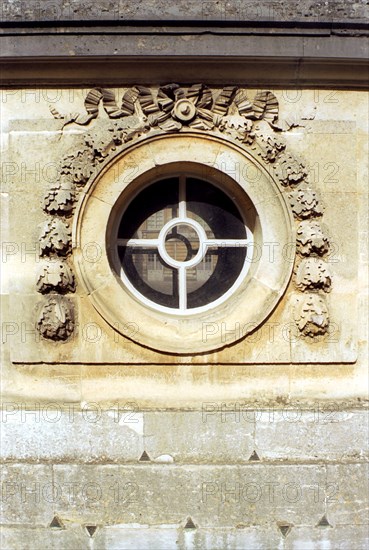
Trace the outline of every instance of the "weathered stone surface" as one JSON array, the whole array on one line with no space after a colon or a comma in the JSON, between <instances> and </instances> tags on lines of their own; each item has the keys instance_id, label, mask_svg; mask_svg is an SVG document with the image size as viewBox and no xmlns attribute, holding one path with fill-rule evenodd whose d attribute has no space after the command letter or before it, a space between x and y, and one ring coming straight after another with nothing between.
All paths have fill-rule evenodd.
<instances>
[{"instance_id":1,"label":"weathered stone surface","mask_svg":"<svg viewBox=\"0 0 369 550\"><path fill-rule=\"evenodd\" d=\"M23 525L17 527L3 526L1 534L1 542L3 550L18 550L20 546L26 550L33 550L37 548L42 548L46 550L57 550L61 548L64 550L74 550L77 548L87 548L89 543L89 538L83 526L74 524L71 522L65 522L64 529L50 528L50 526L31 528ZM52 520L52 516L50 516L50 521Z\"/></svg>"},{"instance_id":2,"label":"weathered stone surface","mask_svg":"<svg viewBox=\"0 0 369 550\"><path fill-rule=\"evenodd\" d=\"M54 35L41 44L36 35L19 34L17 42L6 34L0 38L3 57L8 60L13 57L26 58L31 51L34 57L38 59L42 55L52 60L57 57L68 58L74 73L73 58L86 58L91 61L94 57L101 58L116 55L118 59L124 57L127 50L132 51L132 56L138 60L146 60L159 54L163 57L172 56L182 59L183 56L198 58L205 56L214 61L218 55L228 56L236 54L245 59L249 57L254 60L263 56L283 60L287 55L293 59L306 56L315 60L315 65L309 66L306 60L301 62L305 73L299 77L304 81L311 81L313 76L323 79L319 72L319 63L322 58L342 59L347 57L360 67L368 51L367 38L365 34L360 38L331 34L323 32L324 36L318 39L314 36L294 35L287 36L283 33L279 35L274 35L267 32L260 42L260 36L254 33L225 33L215 37L207 33L195 31L190 39L178 41L177 35L164 35L156 34L138 33L141 39L137 39L137 33L111 33L108 39L106 33L97 37L85 34L74 37L72 33L66 42L65 36ZM215 85L219 80L210 66L207 71ZM88 65L88 82L95 83L91 75L95 74ZM329 70L334 82L339 81L339 73ZM258 66L254 67L253 85L258 85L255 76L259 74ZM14 70L15 75L20 75L24 83L25 71ZM121 78L113 77L113 82L120 86ZM12 73L7 66L8 71L4 75L8 81ZM366 81L356 76L362 88ZM45 43L50 47L45 53L42 48ZM42 74L45 70L41 65L41 79L45 84ZM292 74L291 67L287 67L287 74ZM56 81L61 80L57 74L53 76ZM76 75L72 75L72 82L76 83ZM277 85L277 74L272 80ZM132 72L130 82L134 83L134 77ZM188 74L195 74L187 67ZM292 60L292 68L298 65ZM269 82L264 76L263 82ZM180 77L180 72L176 73Z\"/></svg>"},{"instance_id":3,"label":"weathered stone surface","mask_svg":"<svg viewBox=\"0 0 369 550\"><path fill-rule=\"evenodd\" d=\"M241 3L237 0L232 0L226 3L213 0L208 0L201 2L190 0L185 4L181 2L157 0L146 0L135 6L128 0L122 0L118 3L110 0L106 0L97 4L89 0L59 0L51 4L25 3L20 0L11 1L5 0L2 5L2 21L79 21L88 20L148 21L203 21L209 24L213 21L243 22L254 21L273 22L277 21L286 22L311 22L356 21L361 23L367 18L366 5L364 1L346 3L341 0L330 0L324 3L318 3L308 0L301 1L297 7L292 0L285 1L279 0L271 2L264 0L258 3Z\"/></svg>"},{"instance_id":4,"label":"weathered stone surface","mask_svg":"<svg viewBox=\"0 0 369 550\"><path fill-rule=\"evenodd\" d=\"M276 524L263 528L239 524L236 529L223 529L225 528L186 530L166 525L154 527L138 524L134 526L128 525L99 526L93 538L93 544L98 548L109 550L129 550L136 548L147 550L154 548L162 548L166 550L186 550L190 548L219 548L259 550L278 546L283 543L285 548L289 550L314 550L320 545L325 545L344 550L352 550L353 540L358 548L365 548L369 541L366 525L348 525L322 528L311 525L302 527L298 526L293 526L285 539ZM84 527L68 522L66 530L33 529L5 527L2 531L2 542L4 550L18 550L20 546L28 550L41 547L47 550L58 550L62 548L68 550L87 546L89 540Z\"/></svg>"},{"instance_id":5,"label":"weathered stone surface","mask_svg":"<svg viewBox=\"0 0 369 550\"><path fill-rule=\"evenodd\" d=\"M144 433L145 449L154 461L163 455L169 455L174 462L185 463L191 462L200 463L243 463L248 461L254 449L254 425L251 412L249 422L241 416L240 407L211 402L204 403L202 412L168 412L144 413Z\"/></svg>"},{"instance_id":6,"label":"weathered stone surface","mask_svg":"<svg viewBox=\"0 0 369 550\"><path fill-rule=\"evenodd\" d=\"M217 100L217 109L187 106L196 125L191 127L176 101L163 93L159 98L168 109L163 125L155 85L134 104L134 86L162 81L161 75L130 68L136 79L108 64L104 70L120 87L114 90L81 89L5 90L1 97L4 156L3 177L5 259L2 263L4 300L2 381L5 417L2 428L3 482L1 486L5 549L74 548L122 549L127 548L282 548L296 550L322 548L363 548L367 546L368 470L367 414L362 403L367 399L367 92L330 89L294 89L284 89L280 79L278 90L241 89L247 98L230 106L225 99L236 82L247 81L230 63L221 66L232 78L220 84L219 63L212 93ZM120 282L113 293L105 285L112 272L110 261L98 262L80 253L79 229L85 226L84 243L96 242L103 248L114 233L110 216L116 200L123 200L123 180L133 181L132 196L147 167L159 178L170 162L180 171L177 161L203 163L207 170L218 164L224 176L245 184L258 212L263 212L262 237L271 255L261 271L256 266L251 274L259 284L226 305L217 320L213 310L187 322L187 349L183 332L175 330L169 351L161 347L167 326L176 322L164 315L150 323L136 314L135 299L119 301L124 290ZM203 32L164 39L159 33L139 40L132 26L123 39L117 26L111 36L92 40L90 36L52 34L53 50L37 35L18 40L6 35L4 55L62 52L65 57L107 55L117 45L116 55L186 55L259 56L258 75L270 80L271 75L259 58L272 52L277 57L292 51L294 56L364 58L363 38L337 36L328 28L324 37L283 36L284 46L245 33L214 36ZM42 304L60 292L73 309L74 329L63 342L41 338L35 327ZM327 237L322 244L319 230L298 257L310 265L315 257L329 266L331 291L307 268L296 288L292 279L282 289L280 272L291 274L298 227L310 238L306 226L313 220ZM71 227L73 249L60 249L58 231L53 246L43 246L46 260L38 258L39 225L56 217ZM96 167L122 146L130 151L145 141L146 145L130 166L122 156L122 174L110 174L102 194ZM325 330L305 330L296 324L296 295L302 300L312 294L309 323ZM269 296L271 308L245 338L241 333L245 315L259 316L264 296ZM125 325L125 331L104 320L100 310L108 305L137 325ZM215 331L223 349L194 354L194 343ZM275 187L262 186L251 168L260 165ZM166 5L162 17L181 15L185 7ZM50 283L62 268L65 261L70 269L63 282ZM307 61L302 61L294 83L308 76ZM127 8L127 17L141 17L142 5ZM360 12L364 4L348 4L347 17ZM74 209L87 202L87 217L74 216ZM281 244L292 244L292 256L280 254ZM64 324L67 310L55 308L57 318ZM260 151L255 147L258 132L265 137ZM297 190L299 199L292 207L287 198ZM299 18L307 4L303 2L291 16ZM189 73L179 64L181 86ZM40 268L47 260L48 268L40 285ZM190 75L206 74L194 63ZM333 5L323 7L333 22ZM237 203L246 200L234 186ZM186 16L193 16L195 5L190 2ZM281 240L278 228L290 226ZM60 263L56 271L49 266L54 258ZM237 164L233 151L240 152L242 163ZM90 16L95 17L102 6L94 6ZM81 18L80 5L74 4L75 15ZM155 17L153 3L145 17ZM213 141L212 148L203 147L204 140ZM87 180L90 175L95 180L89 191ZM86 75L80 64L79 83ZM60 79L62 68L51 67ZM279 203L280 215L270 218ZM120 117L121 105L130 115ZM38 48L24 48L36 40ZM110 2L103 6L109 16Z\"/></svg>"},{"instance_id":7,"label":"weathered stone surface","mask_svg":"<svg viewBox=\"0 0 369 550\"><path fill-rule=\"evenodd\" d=\"M327 502L327 513L331 519L334 525L350 525L367 524L368 517L369 488L367 483L369 471L368 463L362 464L327 464L327 483L329 496ZM367 422L362 428L367 427Z\"/></svg>"},{"instance_id":8,"label":"weathered stone surface","mask_svg":"<svg viewBox=\"0 0 369 550\"><path fill-rule=\"evenodd\" d=\"M60 495L54 505L61 517L78 519L79 522L90 522L94 524L111 523L179 524L191 517L194 523L202 527L212 527L216 516L218 526L233 526L239 523L263 525L288 518L294 524L316 524L324 513L326 489L324 466L271 466L255 463L245 466L181 466L143 463L138 466L93 466L57 465L53 468L55 485L60 489ZM68 493L66 487L74 487L74 493Z\"/></svg>"},{"instance_id":9,"label":"weathered stone surface","mask_svg":"<svg viewBox=\"0 0 369 550\"><path fill-rule=\"evenodd\" d=\"M317 403L308 409L291 405L277 408L271 406L268 410L260 409L252 409L246 402L220 403L210 401L203 403L202 412L170 412L144 413L145 448L153 459L161 455L170 455L175 462L218 463L246 463L255 449L262 461L298 461L315 462L319 460L365 460L369 453L367 433L362 428L369 423L367 411L354 410L348 411L335 402Z\"/></svg>"},{"instance_id":10,"label":"weathered stone surface","mask_svg":"<svg viewBox=\"0 0 369 550\"><path fill-rule=\"evenodd\" d=\"M1 467L1 524L6 525L41 526L46 526L53 519L53 483L52 466L46 465L8 464Z\"/></svg>"},{"instance_id":11,"label":"weathered stone surface","mask_svg":"<svg viewBox=\"0 0 369 550\"><path fill-rule=\"evenodd\" d=\"M136 462L143 452L143 414L134 409L135 405L127 403L126 407L114 408L105 411L96 403L82 404L82 408L73 403L58 404L54 401L47 404L39 404L38 408L32 411L10 403L3 405L1 430L1 459L7 461L38 462L96 462Z\"/></svg>"},{"instance_id":12,"label":"weathered stone surface","mask_svg":"<svg viewBox=\"0 0 369 550\"><path fill-rule=\"evenodd\" d=\"M368 425L368 412L356 410L349 411L341 407L339 403L329 400L326 404L318 403L307 410L301 407L286 406L280 409L272 408L268 411L255 411L255 447L263 460L281 460L285 461L294 460L314 461L319 460L353 460L360 459L365 460L368 456L368 432L362 427Z\"/></svg>"},{"instance_id":13,"label":"weathered stone surface","mask_svg":"<svg viewBox=\"0 0 369 550\"><path fill-rule=\"evenodd\" d=\"M64 523L69 521L92 525L132 523L180 525L190 517L196 526L213 529L215 516L219 527L234 527L240 524L266 526L285 521L295 526L316 526L326 513L330 525L365 524L368 495L367 487L363 482L367 473L367 466L348 464L330 468L322 465L265 465L254 462L243 466L192 466L156 465L145 463L135 466L83 466L77 465L33 466L8 465L5 469L2 487L5 492L4 508L7 513L5 523L38 524L47 526L55 513ZM17 508L23 504L21 517Z\"/></svg>"},{"instance_id":14,"label":"weathered stone surface","mask_svg":"<svg viewBox=\"0 0 369 550\"><path fill-rule=\"evenodd\" d=\"M191 548L229 548L236 549L247 548L251 550L261 550L267 548L271 544L277 545L282 537L275 525L262 530L255 527L248 527L241 525L236 529L226 529L222 528L212 529L197 528L193 530L163 526L159 528L149 528L145 526L139 526L135 529L128 526L113 526L103 531L104 540L106 547L112 550L125 550L133 547L148 550L154 547L172 550L185 550Z\"/></svg>"},{"instance_id":15,"label":"weathered stone surface","mask_svg":"<svg viewBox=\"0 0 369 550\"><path fill-rule=\"evenodd\" d=\"M15 461L29 462L118 463L136 462L145 449L152 462L169 463L227 464L247 463L255 449L262 462L278 461L289 462L294 461L315 462L323 460L349 461L366 459L368 452L367 434L363 428L368 422L368 412L360 410L348 410L335 402L311 404L310 409L288 405L284 407L264 409L253 409L245 402L226 403L210 401L203 403L201 411L173 412L141 412L133 402L104 409L96 403L39 403L36 410L28 410L22 405L8 402L3 404L1 431L1 459L8 462Z\"/></svg>"},{"instance_id":16,"label":"weathered stone surface","mask_svg":"<svg viewBox=\"0 0 369 550\"><path fill-rule=\"evenodd\" d=\"M270 337L273 331L275 335L275 326L267 326L263 327L263 332L269 332L262 337L261 333L257 332L239 344L245 347L239 351L234 348L221 352L216 359L221 362L236 362L241 354L244 359L249 356L249 361L253 363L263 361L277 363L289 362L291 358L291 348L294 360L306 359L306 347L303 338L295 341L293 333L290 338L288 331L288 315L286 316L287 311L281 312L282 316L276 315L280 311L275 311L272 323L279 323L276 328L279 332L278 337L278 347ZM314 348L309 344L307 349L310 361L315 354L318 360L319 355L324 357L326 361L334 359L338 361L345 359L345 361L353 361L356 356L355 342L356 336L351 329L347 332L344 332L344 326L339 326L340 330L335 330L337 327L337 316L331 319L331 325L328 331L333 330L333 333L329 333L329 339L330 347L324 345L325 352L322 346L314 344ZM101 343L105 348L105 353L115 350L112 361L122 363L139 360L139 355L146 355L149 363L149 356L146 351L135 349L129 340L125 341L123 337L120 342L111 341L110 328L98 325L97 330L101 329L102 333ZM344 148L346 155L341 164L338 165L344 182L347 177L351 181L355 174L354 158L349 147L344 146L351 135L338 135L339 143L339 149ZM32 348L31 352L24 346L19 346L15 345L13 348L13 358L21 362L27 360L27 353L33 354L32 360L36 361L50 357L51 348L42 342L38 348ZM317 148L316 146L319 133L311 140L311 134L300 130L294 134L293 143L297 150L304 151L304 147L307 147L307 151L312 155ZM345 285L346 289L348 278L352 283L354 279L354 274L355 262L340 261L338 264L330 264L331 267L335 268L340 277L339 282ZM323 171L325 187L327 186L333 177L330 172L332 168L331 163L334 163L334 159L342 161L331 155L333 151L325 151L326 155L330 154L329 162L325 162L326 157L322 156L321 160L322 164L313 168L311 176L315 179L320 167L320 171ZM98 354L96 354L96 342L88 342L82 333L82 340L78 341L81 350L86 350L86 355L84 358L86 362L92 359L99 360ZM334 116L329 101L339 99L339 104L343 103L341 92L337 97L330 94L326 96L313 97L309 96L313 105L317 99L319 108L322 103L325 109L328 109L329 116ZM334 246L343 246L342 253L342 257L346 257L349 252L349 242L345 237L343 233L342 224L338 224L334 227L335 233L339 233L338 245L336 240L332 242ZM26 97L32 100L32 109L38 107L40 114L44 112L46 98L40 93L38 98L31 96ZM79 94L75 102L70 105L68 96L64 94L62 102L64 107L69 110L72 108L83 108L83 98ZM23 304L17 299L14 304L14 308L20 308L31 321L33 313L30 308L29 304ZM81 320L83 325L89 326L88 320L94 313L92 310L86 311L86 316L84 317L85 308L83 308ZM24 137L25 142L23 144L23 138L17 133L15 137L22 142L17 147L18 159L25 147L26 135ZM229 330L237 332L236 322L229 326L225 326L223 332L226 337ZM335 225L335 216L328 212L324 214L329 220L329 227ZM280 96L281 105L292 96L290 93L287 94L283 92ZM210 358L200 356L192 359L192 362L208 362ZM337 129L333 124L328 125L329 133L337 136ZM342 205L344 200L344 192L339 196L336 188L335 192ZM15 93L14 96L9 96L9 102L12 98L18 102L21 100L21 93L18 98ZM341 356L343 340L346 342L346 346L345 354ZM335 250L330 252L329 260L334 259ZM162 356L163 362L170 362L170 358L166 356ZM63 356L67 357L68 342L64 350ZM332 299L332 307L335 308L338 301ZM28 253L27 260L32 261L32 255ZM337 346L335 340L337 335L339 339L339 345ZM355 127L351 125L350 132L354 131ZM329 201L330 194L328 188L327 200ZM18 205L19 199L14 204L15 209ZM350 228L354 219L354 215L350 221ZM218 327L221 338L222 328ZM76 342L72 341L71 345L75 347ZM16 260L10 255L11 262ZM37 131L37 140L41 137ZM30 301L34 300L34 296L30 296ZM38 99L38 102L33 103L33 99ZM302 103L302 95L298 101ZM50 90L46 96L50 97ZM352 233L356 231L352 226ZM45 177L41 180L46 183ZM286 137L291 141L291 136ZM223 161L219 156L219 162ZM351 296L347 299L351 302ZM361 97L359 103L360 107L361 106ZM108 335L106 333L105 328L107 328ZM32 139L36 140L36 135ZM42 192L46 191L43 187ZM258 340L261 335L260 343ZM41 126L37 129L41 130ZM35 179L34 175L30 175ZM322 192L324 198L324 190ZM29 280L31 284L31 276ZM98 317L93 322L97 321ZM65 137L69 139L68 135Z\"/></svg>"},{"instance_id":17,"label":"weathered stone surface","mask_svg":"<svg viewBox=\"0 0 369 550\"><path fill-rule=\"evenodd\" d=\"M365 548L369 541L367 529L367 525L338 525L333 528L327 527L319 527L313 526L297 527L292 529L285 542L285 548L289 550L314 550L320 546L323 548L325 546L333 548L339 548L343 550L351 550L355 544L359 548Z\"/></svg>"}]
</instances>

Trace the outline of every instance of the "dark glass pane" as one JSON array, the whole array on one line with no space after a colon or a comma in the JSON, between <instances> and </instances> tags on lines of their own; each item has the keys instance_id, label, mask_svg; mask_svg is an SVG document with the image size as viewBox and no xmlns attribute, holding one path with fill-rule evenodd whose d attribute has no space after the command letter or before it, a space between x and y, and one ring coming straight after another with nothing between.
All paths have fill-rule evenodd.
<instances>
[{"instance_id":1,"label":"dark glass pane","mask_svg":"<svg viewBox=\"0 0 369 550\"><path fill-rule=\"evenodd\" d=\"M124 273L138 292L156 304L176 309L179 308L179 288L178 271L165 263L154 244L149 246L145 243L138 247L138 242L127 247L118 245L119 256ZM246 247L240 246L235 247L218 245L209 247L202 261L195 266L186 268L187 308L192 309L204 306L220 298L233 286L240 274L246 261ZM118 238L131 240L148 239L156 239L165 224L178 217L179 178L168 178L143 189L129 205L121 220ZM197 222L204 228L207 239L232 240L246 239L246 232L243 221L236 206L225 193L210 183L192 178L186 178L186 216ZM185 267L186 263L196 256L200 247L207 245L199 241L199 234L189 223L179 222L167 233L164 246L168 255Z\"/></svg>"},{"instance_id":2,"label":"dark glass pane","mask_svg":"<svg viewBox=\"0 0 369 550\"><path fill-rule=\"evenodd\" d=\"M137 238L156 238L164 224L178 215L178 178L168 178L168 179L160 181L142 190L129 205L122 218L118 233L118 238L128 239Z\"/></svg>"},{"instance_id":3,"label":"dark glass pane","mask_svg":"<svg viewBox=\"0 0 369 550\"><path fill-rule=\"evenodd\" d=\"M203 306L221 297L226 291L230 289L237 279L244 265L246 258L246 247L238 247L232 248L218 247L220 248L208 250L208 253L217 255L217 262L213 272L204 284L195 290L189 293L187 299L187 306L189 309Z\"/></svg>"},{"instance_id":4,"label":"dark glass pane","mask_svg":"<svg viewBox=\"0 0 369 550\"><path fill-rule=\"evenodd\" d=\"M186 270L187 290L188 294L193 292L203 286L206 281L211 277L214 271L218 261L218 252L209 250L206 254L204 258L200 263L193 267Z\"/></svg>"},{"instance_id":5,"label":"dark glass pane","mask_svg":"<svg viewBox=\"0 0 369 550\"><path fill-rule=\"evenodd\" d=\"M169 307L175 308L179 308L178 289L178 275L177 270L171 268L162 261L157 251L146 249L130 247L119 247L119 254L125 274L133 285L142 295L158 304Z\"/></svg>"},{"instance_id":6,"label":"dark glass pane","mask_svg":"<svg viewBox=\"0 0 369 550\"><path fill-rule=\"evenodd\" d=\"M197 214L196 213L189 210L188 209L187 214L189 218L194 220L200 224L203 228L205 231L206 235L208 239L214 239L215 237L214 233L206 221Z\"/></svg>"},{"instance_id":7,"label":"dark glass pane","mask_svg":"<svg viewBox=\"0 0 369 550\"><path fill-rule=\"evenodd\" d=\"M215 238L232 239L246 239L246 234L244 224L236 206L230 198L222 191L213 185L204 181L192 178L187 178L186 193L188 215L197 220L201 219L205 222L214 234Z\"/></svg>"}]
</instances>

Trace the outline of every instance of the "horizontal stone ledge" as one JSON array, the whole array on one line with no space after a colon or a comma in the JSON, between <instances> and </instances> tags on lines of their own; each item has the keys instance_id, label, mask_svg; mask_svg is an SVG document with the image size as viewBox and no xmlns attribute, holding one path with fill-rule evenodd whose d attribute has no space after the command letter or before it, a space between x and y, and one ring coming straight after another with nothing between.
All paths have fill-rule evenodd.
<instances>
[{"instance_id":1,"label":"horizontal stone ledge","mask_svg":"<svg viewBox=\"0 0 369 550\"><path fill-rule=\"evenodd\" d=\"M309 35L314 36L342 35L347 37L354 36L358 38L369 34L368 25L362 21L346 22L327 22L321 21L311 22L299 21L293 22L271 21L231 21L227 22L217 21L193 21L189 22L183 21L142 21L128 22L103 20L79 21L60 21L52 20L32 22L26 21L12 22L0 21L0 35L47 35L51 33L60 35L77 34L87 34L156 35L198 35L203 34L230 35L265 34L299 36Z\"/></svg>"},{"instance_id":2,"label":"horizontal stone ledge","mask_svg":"<svg viewBox=\"0 0 369 550\"><path fill-rule=\"evenodd\" d=\"M301 59L305 58L320 59L338 59L367 60L369 51L367 38L340 35L320 36L306 36L264 35L263 37L243 34L219 36L208 32L201 34L176 35L124 34L75 34L65 36L53 33L43 35L42 37L22 34L16 37L4 35L0 37L1 59L35 57L48 58L61 57L72 58L77 57L88 58L97 57L117 56L129 57L133 59L145 56L150 59L157 57L199 57L204 56L209 59L220 57L234 58L241 57L265 57Z\"/></svg>"},{"instance_id":3,"label":"horizontal stone ledge","mask_svg":"<svg viewBox=\"0 0 369 550\"><path fill-rule=\"evenodd\" d=\"M9 87L51 87L60 86L65 87L78 86L93 87L98 85L106 87L129 86L138 84L145 85L149 82L153 85L171 81L190 82L198 81L199 77L210 86L225 83L229 85L244 83L249 87L268 87L292 89L303 88L360 89L369 89L369 74L366 60L322 60L263 57L233 58L181 58L175 59L171 56L160 58L115 59L107 56L90 59L78 57L51 59L47 60L38 58L16 58L5 60L1 63L1 85Z\"/></svg>"}]
</instances>

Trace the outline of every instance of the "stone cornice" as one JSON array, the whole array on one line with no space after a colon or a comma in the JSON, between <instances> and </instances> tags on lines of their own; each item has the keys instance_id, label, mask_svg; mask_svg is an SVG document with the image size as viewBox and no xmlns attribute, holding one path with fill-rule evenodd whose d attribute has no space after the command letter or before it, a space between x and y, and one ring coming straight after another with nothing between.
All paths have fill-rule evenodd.
<instances>
[{"instance_id":1,"label":"stone cornice","mask_svg":"<svg viewBox=\"0 0 369 550\"><path fill-rule=\"evenodd\" d=\"M265 88L302 88L369 89L369 69L366 57L332 59L328 56L323 58L297 57L284 56L273 56L270 50L266 56L253 55L233 57L231 53L217 56L179 56L167 55L115 56L107 51L102 56L48 56L43 55L31 56L10 56L0 62L0 84L5 87L55 87L82 86L89 87L102 85L112 87L136 84L159 84L172 80L183 82L191 82L199 80L199 75L211 85L245 83L248 87Z\"/></svg>"}]
</instances>

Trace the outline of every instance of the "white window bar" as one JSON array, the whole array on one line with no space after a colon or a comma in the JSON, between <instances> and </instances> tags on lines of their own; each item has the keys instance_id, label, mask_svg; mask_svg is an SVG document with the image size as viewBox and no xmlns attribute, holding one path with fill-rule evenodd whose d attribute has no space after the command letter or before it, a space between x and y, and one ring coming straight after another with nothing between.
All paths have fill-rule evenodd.
<instances>
[{"instance_id":1,"label":"white window bar","mask_svg":"<svg viewBox=\"0 0 369 550\"><path fill-rule=\"evenodd\" d=\"M205 231L198 222L187 216L186 189L186 175L179 175L178 212L178 217L171 220L164 225L173 228L177 225L184 224L191 226L196 232L199 239L199 251L194 258L188 261L177 261L171 258L167 253L165 249L165 239L169 230L165 231L162 230L158 238L150 239L130 238L132 239L117 239L117 243L119 247L126 247L149 248L157 249L159 254L162 259L178 272L178 282L179 306L176 310L182 313L186 312L187 308L187 270L197 265L204 260L208 249L215 247L247 247L253 245L253 238L239 239L210 239L206 237ZM229 291L224 294L228 295Z\"/></svg>"}]
</instances>

